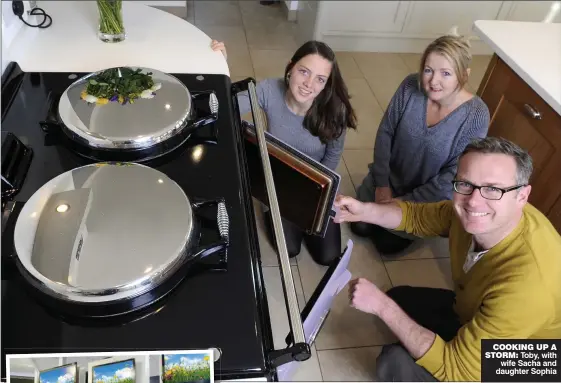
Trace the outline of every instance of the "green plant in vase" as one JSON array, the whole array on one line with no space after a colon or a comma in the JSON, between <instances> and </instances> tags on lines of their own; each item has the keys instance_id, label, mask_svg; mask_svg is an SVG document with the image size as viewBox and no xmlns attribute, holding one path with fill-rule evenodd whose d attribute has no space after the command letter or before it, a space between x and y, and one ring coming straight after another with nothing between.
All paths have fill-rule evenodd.
<instances>
[{"instance_id":1,"label":"green plant in vase","mask_svg":"<svg viewBox=\"0 0 561 383\"><path fill-rule=\"evenodd\" d=\"M126 37L122 14L122 0L97 0L97 5L99 13L99 38L105 42L116 42L123 41Z\"/></svg>"}]
</instances>

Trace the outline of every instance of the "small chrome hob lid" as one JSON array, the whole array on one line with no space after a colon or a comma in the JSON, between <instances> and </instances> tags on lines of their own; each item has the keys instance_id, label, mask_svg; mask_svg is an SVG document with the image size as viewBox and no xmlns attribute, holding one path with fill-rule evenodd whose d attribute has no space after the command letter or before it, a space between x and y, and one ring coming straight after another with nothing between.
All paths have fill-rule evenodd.
<instances>
[{"instance_id":1,"label":"small chrome hob lid","mask_svg":"<svg viewBox=\"0 0 561 383\"><path fill-rule=\"evenodd\" d=\"M85 145L98 149L145 149L171 138L185 128L192 116L192 97L186 86L173 76L153 69L120 67L96 72L82 78L70 85L60 98L58 109L59 117L65 128L73 134Z\"/></svg>"}]
</instances>

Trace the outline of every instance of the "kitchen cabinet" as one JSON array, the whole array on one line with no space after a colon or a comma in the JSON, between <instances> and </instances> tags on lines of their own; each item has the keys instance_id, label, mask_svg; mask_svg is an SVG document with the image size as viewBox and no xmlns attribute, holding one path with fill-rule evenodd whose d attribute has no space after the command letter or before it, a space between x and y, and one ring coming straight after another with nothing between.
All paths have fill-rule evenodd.
<instances>
[{"instance_id":1,"label":"kitchen cabinet","mask_svg":"<svg viewBox=\"0 0 561 383\"><path fill-rule=\"evenodd\" d=\"M448 32L452 27L457 26L459 33L472 38L472 53L476 55L490 55L494 52L472 32L472 26L476 20L543 21L549 13L553 15L551 22L561 23L561 13L555 14L555 1L318 1L314 16L307 15L312 11L307 7L299 6L297 20L300 25L302 20L306 20L307 25L298 27L301 33L300 41L312 39L323 41L337 51L387 52L406 53L422 53L428 44L438 37ZM301 13L306 13L306 17L301 17Z\"/></svg>"},{"instance_id":2,"label":"kitchen cabinet","mask_svg":"<svg viewBox=\"0 0 561 383\"><path fill-rule=\"evenodd\" d=\"M504 3L512 3L506 16L506 20L515 21L528 21L541 22L547 16L549 12L554 11L556 2L558 3L557 7L561 6L560 1L512 1ZM561 23L561 12L557 11L550 22Z\"/></svg>"},{"instance_id":3,"label":"kitchen cabinet","mask_svg":"<svg viewBox=\"0 0 561 383\"><path fill-rule=\"evenodd\" d=\"M534 170L531 180L532 189L529 202L547 216L561 234L561 116L546 102L506 63L499 56L494 54L478 90L478 94L488 106L491 117L488 136L502 137L512 141L528 151L533 158Z\"/></svg>"},{"instance_id":4,"label":"kitchen cabinet","mask_svg":"<svg viewBox=\"0 0 561 383\"><path fill-rule=\"evenodd\" d=\"M404 34L437 35L445 33L450 30L453 25L458 26L459 33L464 34L470 34L474 20L485 19L495 19L501 8L503 2L497 1L480 1L475 7L473 1L414 1L410 6L410 10L403 29Z\"/></svg>"},{"instance_id":5,"label":"kitchen cabinet","mask_svg":"<svg viewBox=\"0 0 561 383\"><path fill-rule=\"evenodd\" d=\"M325 30L347 32L400 32L409 6L410 1L334 1L322 4L328 7L329 15L323 19L324 22L322 26Z\"/></svg>"}]
</instances>

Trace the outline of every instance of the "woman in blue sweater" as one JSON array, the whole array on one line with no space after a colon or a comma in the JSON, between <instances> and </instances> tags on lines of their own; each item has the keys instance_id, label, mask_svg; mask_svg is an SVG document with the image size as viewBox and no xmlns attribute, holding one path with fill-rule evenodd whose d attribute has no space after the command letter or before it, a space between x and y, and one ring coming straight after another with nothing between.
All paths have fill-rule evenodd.
<instances>
[{"instance_id":1,"label":"woman in blue sweater","mask_svg":"<svg viewBox=\"0 0 561 383\"><path fill-rule=\"evenodd\" d=\"M266 116L268 132L288 145L333 170L337 168L343 152L345 136L348 128L356 129L357 125L356 117L350 102L348 91L340 73L334 52L324 42L310 41L301 46L294 54L285 69L284 77L266 79L257 83L256 90L259 104ZM313 259L321 265L329 265L341 252L341 236L340 225L330 221L325 237L311 236L304 233L291 223L283 219L283 227L289 256L294 257L300 253L302 240L304 240ZM241 92L238 97L240 112L243 116L251 110L248 92ZM267 209L265 216L269 230L268 234L270 239L274 238L270 213ZM226 57L225 44L213 40L212 45L213 50L221 50Z\"/></svg>"},{"instance_id":2,"label":"woman in blue sweater","mask_svg":"<svg viewBox=\"0 0 561 383\"><path fill-rule=\"evenodd\" d=\"M488 108L481 98L470 93L466 88L470 71L469 66L471 60L470 47L467 40L456 35L447 35L437 39L427 47L420 62L419 72L408 75L403 81L390 101L377 132L373 162L369 166L369 172L357 190L357 198L364 202L383 202L395 199L417 202L435 202L452 198L452 181L455 175L458 156L472 139L486 137L490 120ZM355 234L371 237L380 254L388 255L397 254L409 246L415 238L410 235L388 231L378 226L365 223L352 223L351 228Z\"/></svg>"}]
</instances>

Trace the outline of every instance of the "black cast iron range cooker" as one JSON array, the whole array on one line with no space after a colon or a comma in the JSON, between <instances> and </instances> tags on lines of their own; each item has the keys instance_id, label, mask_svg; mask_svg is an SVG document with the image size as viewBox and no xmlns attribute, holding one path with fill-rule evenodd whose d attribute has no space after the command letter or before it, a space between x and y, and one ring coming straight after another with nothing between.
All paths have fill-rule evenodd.
<instances>
[{"instance_id":1,"label":"black cast iron range cooker","mask_svg":"<svg viewBox=\"0 0 561 383\"><path fill-rule=\"evenodd\" d=\"M14 217L23 204L48 181L65 172L97 162L88 158L87 150L78 154L73 142L64 138L53 123L53 106L68 87L86 73L25 73L13 62L7 69L2 82L2 133L11 133L32 151L32 156L23 156L18 160L26 171L24 179L16 193L3 190L3 206L9 200L18 202L2 235L2 378L6 378L5 354L199 349L219 348L222 355L215 365L216 379L223 380L240 378L265 377L275 379L267 354L272 350L273 344L267 305L259 263L257 235L244 152L237 106L229 77L222 75L173 74L192 92L214 91L219 107L215 121L204 121L186 141L173 143L175 149L161 156L169 147L160 147L144 165L154 168L176 182L190 199L211 200L222 199L225 203L229 218L229 241L226 252L219 251L219 262L197 265L179 273L183 277L172 281L174 289L166 285L153 291L148 299L158 297L153 304L143 306L127 314L105 316L97 310L95 319L74 312L45 299L28 284L14 264L13 243ZM204 102L194 106L198 115L209 114ZM212 237L213 231L202 225L201 240ZM27 169L25 161L31 159Z\"/></svg>"}]
</instances>

